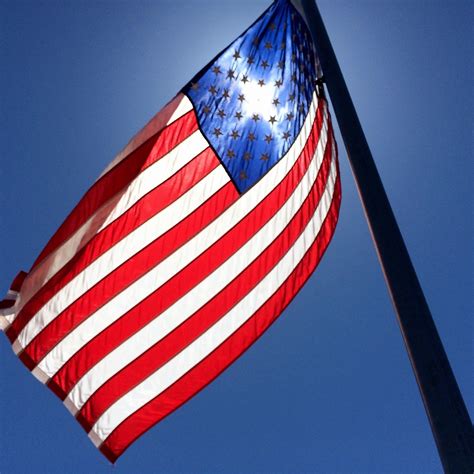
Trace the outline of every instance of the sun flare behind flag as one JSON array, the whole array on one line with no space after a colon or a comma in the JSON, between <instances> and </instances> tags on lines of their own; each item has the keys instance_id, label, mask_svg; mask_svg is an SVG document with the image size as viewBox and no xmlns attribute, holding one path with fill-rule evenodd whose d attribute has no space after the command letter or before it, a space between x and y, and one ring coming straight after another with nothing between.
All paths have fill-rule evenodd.
<instances>
[{"instance_id":1,"label":"sun flare behind flag","mask_svg":"<svg viewBox=\"0 0 474 474\"><path fill-rule=\"evenodd\" d=\"M16 278L8 298L2 305L1 323L16 353L32 373L58 395L95 444L112 462L139 436L194 395L241 355L282 312L315 269L330 241L337 222L341 195L336 148L327 103L318 81L319 69L314 47L304 20L289 1L281 0L272 4L252 26L200 71L128 144L96 181L46 245L29 272Z\"/></svg>"}]
</instances>

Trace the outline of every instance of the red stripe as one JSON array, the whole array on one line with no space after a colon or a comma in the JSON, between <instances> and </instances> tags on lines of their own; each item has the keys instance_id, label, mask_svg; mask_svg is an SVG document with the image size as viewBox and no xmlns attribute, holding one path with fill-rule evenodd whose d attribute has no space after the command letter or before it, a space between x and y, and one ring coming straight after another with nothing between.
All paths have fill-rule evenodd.
<instances>
[{"instance_id":1,"label":"red stripe","mask_svg":"<svg viewBox=\"0 0 474 474\"><path fill-rule=\"evenodd\" d=\"M20 292L21 287L27 275L27 273L21 270L16 276L10 286L10 291L16 292ZM12 307L16 301L16 296L13 298L6 298L0 302L0 309L4 309Z\"/></svg>"},{"instance_id":2,"label":"red stripe","mask_svg":"<svg viewBox=\"0 0 474 474\"><path fill-rule=\"evenodd\" d=\"M16 276L13 281L10 287L12 291L20 292L22 286L25 279L27 275L27 273L23 271L20 271Z\"/></svg>"},{"instance_id":3,"label":"red stripe","mask_svg":"<svg viewBox=\"0 0 474 474\"><path fill-rule=\"evenodd\" d=\"M312 273L319 262L333 235L337 220L340 203L340 181L338 176L336 183L334 198L324 224L317 238L304 257L284 283L251 318L205 359L186 374L178 381L161 394L134 413L118 426L100 447L101 452L113 463L133 441L188 400L213 380L246 350L249 346L255 342L274 321L290 302Z\"/></svg>"},{"instance_id":4,"label":"red stripe","mask_svg":"<svg viewBox=\"0 0 474 474\"><path fill-rule=\"evenodd\" d=\"M100 177L101 177L109 172L119 163L124 159L125 159L150 138L155 135L167 126L171 125L172 123L180 118L179 113L173 120L172 117L182 104L191 105L189 101L182 93L179 93L168 102L163 108L159 110L147 124L130 140L126 146L112 161L106 168Z\"/></svg>"},{"instance_id":5,"label":"red stripe","mask_svg":"<svg viewBox=\"0 0 474 474\"><path fill-rule=\"evenodd\" d=\"M24 350L32 360L39 362L51 349L55 345L74 328L113 297L144 274L156 264L156 260L160 261L166 256L158 240L150 244L109 274L61 313L46 327L38 334ZM165 208L219 165L219 163L212 150L208 148L172 178L153 190L141 203L138 209L132 208L128 214L128 220L125 216L123 222L118 222L106 234L116 239L121 227L136 227L146 220L149 214L155 214ZM163 251L158 253L156 247ZM95 248L91 248L91 252L95 252Z\"/></svg>"},{"instance_id":6,"label":"red stripe","mask_svg":"<svg viewBox=\"0 0 474 474\"><path fill-rule=\"evenodd\" d=\"M32 317L61 289L95 260L130 233L188 190L200 179L198 172L201 168L203 173L209 172L210 161L216 167L219 161L211 157L212 152L207 149L200 155L202 162L193 160L166 181L143 197L130 209L97 234L60 270L53 276L21 310L8 330L7 335L12 343ZM101 223L97 222L97 228L100 228Z\"/></svg>"},{"instance_id":7,"label":"red stripe","mask_svg":"<svg viewBox=\"0 0 474 474\"><path fill-rule=\"evenodd\" d=\"M272 217L286 200L303 175L308 165L317 143L317 139L322 122L322 113L320 110L313 126L308 145L301 154L296 163L281 183L242 220L230 231L185 268L140 303L97 336L70 359L55 376L51 383L55 393L68 392L84 373L108 353L170 306L202 280L229 257L260 229L262 225Z\"/></svg>"},{"instance_id":8,"label":"red stripe","mask_svg":"<svg viewBox=\"0 0 474 474\"><path fill-rule=\"evenodd\" d=\"M113 403L127 392L154 372L196 339L223 316L255 287L281 259L297 239L312 217L324 191L330 167L332 144L329 140L326 150L324 160L317 178L308 196L298 211L283 231L275 239L270 246L224 289L178 328L118 373L99 389L86 403L77 418L88 431L102 413Z\"/></svg>"},{"instance_id":9,"label":"red stripe","mask_svg":"<svg viewBox=\"0 0 474 474\"><path fill-rule=\"evenodd\" d=\"M161 158L184 139L197 129L197 122L194 111L190 111L179 119L154 135L127 157L94 183L50 240L33 265L32 270L52 252L64 242L89 219L94 212L138 175L142 171Z\"/></svg>"},{"instance_id":10,"label":"red stripe","mask_svg":"<svg viewBox=\"0 0 474 474\"><path fill-rule=\"evenodd\" d=\"M5 299L0 301L0 309L4 309L12 307L15 303L15 300L11 299Z\"/></svg>"}]
</instances>

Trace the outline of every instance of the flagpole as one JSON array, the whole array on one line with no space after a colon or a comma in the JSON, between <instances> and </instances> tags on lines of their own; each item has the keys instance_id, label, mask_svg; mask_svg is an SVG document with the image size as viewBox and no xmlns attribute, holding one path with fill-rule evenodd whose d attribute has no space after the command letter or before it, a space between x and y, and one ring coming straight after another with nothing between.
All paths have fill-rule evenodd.
<instances>
[{"instance_id":1,"label":"flagpole","mask_svg":"<svg viewBox=\"0 0 474 474\"><path fill-rule=\"evenodd\" d=\"M327 87L343 139L372 236L395 309L398 321L410 360L421 394L445 472L456 474L474 472L474 432L470 418L438 333L378 172L359 120L315 0L301 0L305 15L315 43Z\"/></svg>"}]
</instances>

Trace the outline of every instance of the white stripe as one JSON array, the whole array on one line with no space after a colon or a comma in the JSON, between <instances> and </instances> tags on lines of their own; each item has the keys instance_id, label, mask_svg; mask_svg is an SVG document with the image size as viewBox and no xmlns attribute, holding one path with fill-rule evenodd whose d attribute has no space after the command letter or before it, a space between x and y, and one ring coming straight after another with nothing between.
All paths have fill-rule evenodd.
<instances>
[{"instance_id":1,"label":"white stripe","mask_svg":"<svg viewBox=\"0 0 474 474\"><path fill-rule=\"evenodd\" d=\"M4 313L4 309L0 309L0 329L1 331L5 331L8 326L10 325L10 321L7 319L6 315L2 314Z\"/></svg>"},{"instance_id":2,"label":"white stripe","mask_svg":"<svg viewBox=\"0 0 474 474\"><path fill-rule=\"evenodd\" d=\"M337 171L334 159L331 166L330 179L321 200L315 213L303 232L292 247L272 270L254 289L220 320L166 364L118 400L106 410L94 425L89 435L96 445L100 445L113 431L122 422L136 411L152 400L178 380L207 356L236 331L240 327L262 306L290 275L315 240L318 234L331 205Z\"/></svg>"},{"instance_id":3,"label":"white stripe","mask_svg":"<svg viewBox=\"0 0 474 474\"><path fill-rule=\"evenodd\" d=\"M193 109L193 106L191 102L187 96L182 94L180 94L176 97L182 96L181 100L178 106L166 123L166 125L169 125L185 114ZM155 132L153 134L157 132L155 130Z\"/></svg>"},{"instance_id":4,"label":"white stripe","mask_svg":"<svg viewBox=\"0 0 474 474\"><path fill-rule=\"evenodd\" d=\"M22 330L13 345L13 349L17 353L23 349L43 328L57 317L71 304L83 295L97 283L142 249L165 233L199 207L208 197L216 192L230 180L221 167L217 167L187 192L171 204L158 213L112 247L93 262L66 285L41 308Z\"/></svg>"},{"instance_id":5,"label":"white stripe","mask_svg":"<svg viewBox=\"0 0 474 474\"><path fill-rule=\"evenodd\" d=\"M326 134L322 134L315 153L315 157L311 162L304 176L290 197L274 216L235 253L217 269L169 308L110 353L97 364L80 380L69 394L66 405L74 412L74 407L79 410L90 396L107 380L175 329L210 300L235 278L253 261L264 251L285 228L299 209L308 195L315 181L324 156L326 141ZM164 275L162 279L167 279L168 275Z\"/></svg>"},{"instance_id":6,"label":"white stripe","mask_svg":"<svg viewBox=\"0 0 474 474\"><path fill-rule=\"evenodd\" d=\"M4 300L11 301L14 303L10 306L5 308L0 308L0 331L6 331L11 324L17 312L18 300L18 292L14 290L10 289L6 293Z\"/></svg>"},{"instance_id":7,"label":"white stripe","mask_svg":"<svg viewBox=\"0 0 474 474\"><path fill-rule=\"evenodd\" d=\"M188 163L196 155L209 146L200 132L194 132L167 154L140 173L134 180L129 183L89 217L87 221L78 229L62 244L37 265L29 274L22 287L21 297L18 308L18 313L35 293L83 247L88 243L91 238L124 213L147 193L163 182ZM192 106L188 98L181 100L176 110L170 120L174 121L189 110Z\"/></svg>"},{"instance_id":8,"label":"white stripe","mask_svg":"<svg viewBox=\"0 0 474 474\"><path fill-rule=\"evenodd\" d=\"M54 347L52 351L43 359L33 373L42 380L55 374L70 357L93 337L154 291L203 252L250 212L252 208L274 189L281 181L294 164L305 144L311 130L318 98L314 96L313 103L302 131L285 158L281 160L253 187L202 231L166 259L111 300L87 319ZM325 117L328 115L325 109Z\"/></svg>"}]
</instances>

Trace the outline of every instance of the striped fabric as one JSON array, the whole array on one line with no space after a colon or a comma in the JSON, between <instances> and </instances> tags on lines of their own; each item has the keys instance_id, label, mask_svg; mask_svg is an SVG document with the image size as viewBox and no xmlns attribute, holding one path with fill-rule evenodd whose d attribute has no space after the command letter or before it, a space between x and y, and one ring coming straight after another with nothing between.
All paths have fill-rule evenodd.
<instances>
[{"instance_id":1,"label":"striped fabric","mask_svg":"<svg viewBox=\"0 0 474 474\"><path fill-rule=\"evenodd\" d=\"M58 395L104 455L113 463L135 439L202 389L249 347L283 311L317 266L334 232L340 204L340 186L336 149L326 99L308 70L302 74L307 95L292 102L301 117L287 125L294 135L267 153L274 161L269 165L254 157L256 169L245 161L228 166L216 144L210 139L194 87L230 51L245 51L246 42L259 35L264 49L252 51L258 62L246 71L252 81L267 43L263 34L273 35L275 21L289 53L280 53L287 63L279 69L290 72L298 63L291 55L292 39L290 28L300 32L302 19L290 4L282 0L271 6L249 30L227 48L139 132L92 186L45 247L28 274L19 274L1 310L1 322L16 354L34 375ZM256 182L239 185L236 176L245 177L247 172ZM242 136L248 132L246 126L262 127L248 119L248 125L240 123ZM234 82L246 75L236 68ZM281 123L288 108L275 115ZM309 43L307 31L297 33ZM236 57L232 61L244 60L251 53ZM248 145L243 140L236 150ZM274 122L264 124L271 129Z\"/></svg>"}]
</instances>

